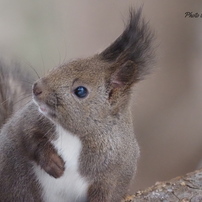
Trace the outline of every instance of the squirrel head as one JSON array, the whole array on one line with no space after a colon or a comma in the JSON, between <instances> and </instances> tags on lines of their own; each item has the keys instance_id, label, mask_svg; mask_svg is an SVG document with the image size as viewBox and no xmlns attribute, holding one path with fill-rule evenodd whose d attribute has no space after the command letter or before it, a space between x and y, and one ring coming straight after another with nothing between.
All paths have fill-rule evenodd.
<instances>
[{"instance_id":1,"label":"squirrel head","mask_svg":"<svg viewBox=\"0 0 202 202\"><path fill-rule=\"evenodd\" d=\"M35 103L39 106L39 110L49 118L60 124L65 128L75 133L81 133L90 130L89 128L97 127L107 120L108 120L108 117L119 117L119 115L127 110L130 94L132 86L140 80L144 78L144 76L150 72L152 66L151 63L153 56L152 44L153 40L153 35L148 25L141 16L141 8L137 11L130 11L130 19L128 24L122 34L106 49L104 51L89 58L76 60L51 70L48 75L37 81L33 86L33 95Z\"/></svg>"}]
</instances>

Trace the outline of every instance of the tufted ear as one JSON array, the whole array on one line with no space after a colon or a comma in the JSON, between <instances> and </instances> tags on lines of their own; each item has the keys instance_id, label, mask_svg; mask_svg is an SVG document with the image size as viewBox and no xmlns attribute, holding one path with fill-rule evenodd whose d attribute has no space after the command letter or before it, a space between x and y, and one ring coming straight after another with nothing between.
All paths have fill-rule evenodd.
<instances>
[{"instance_id":1,"label":"tufted ear","mask_svg":"<svg viewBox=\"0 0 202 202\"><path fill-rule=\"evenodd\" d=\"M111 64L111 82L112 86L117 87L127 88L131 86L136 82L144 78L144 75L148 74L152 68L152 62L154 57L152 44L154 36L150 29L148 25L144 20L141 15L142 9L135 11L131 9L130 12L130 19L128 24L122 34L106 49L100 54L101 58Z\"/></svg>"},{"instance_id":2,"label":"tufted ear","mask_svg":"<svg viewBox=\"0 0 202 202\"><path fill-rule=\"evenodd\" d=\"M112 86L113 87L124 88L133 84L136 79L136 75L138 74L136 68L135 70L135 66L134 62L129 60L130 61L127 61L118 67L114 73L112 73L111 77L110 82Z\"/></svg>"}]
</instances>

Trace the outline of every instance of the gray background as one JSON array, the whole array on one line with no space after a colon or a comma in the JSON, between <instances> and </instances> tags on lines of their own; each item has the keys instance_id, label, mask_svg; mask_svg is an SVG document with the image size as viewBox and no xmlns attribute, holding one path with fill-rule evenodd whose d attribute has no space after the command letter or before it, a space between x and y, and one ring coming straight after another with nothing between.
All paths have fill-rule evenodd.
<instances>
[{"instance_id":1,"label":"gray background","mask_svg":"<svg viewBox=\"0 0 202 202\"><path fill-rule=\"evenodd\" d=\"M132 191L144 188L158 181L166 180L193 170L196 168L202 156L202 41L202 18L185 18L185 11L202 13L202 1L180 0L146 0L142 1L116 0L76 0L72 1L68 0L17 0L0 0L0 49L1 57L18 58L30 72L34 71L29 66L35 67L41 76L49 69L71 59L88 56L102 50L117 38L121 32L127 19L129 6L138 7L144 3L144 15L156 32L157 40L157 60L154 73L135 87L136 91L133 98L133 109L135 129L141 149L141 158L139 162L137 177L131 188Z\"/></svg>"}]
</instances>

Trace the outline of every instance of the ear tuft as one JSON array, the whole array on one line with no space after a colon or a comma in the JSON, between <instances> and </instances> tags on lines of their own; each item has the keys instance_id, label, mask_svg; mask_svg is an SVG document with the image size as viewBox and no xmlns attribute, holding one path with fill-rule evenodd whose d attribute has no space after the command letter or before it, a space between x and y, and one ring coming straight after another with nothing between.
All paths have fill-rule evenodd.
<instances>
[{"instance_id":1,"label":"ear tuft","mask_svg":"<svg viewBox=\"0 0 202 202\"><path fill-rule=\"evenodd\" d=\"M112 63L112 66L116 66L115 75L117 75L112 78L118 78L115 83L120 84L125 84L123 83L131 84L143 78L144 75L149 73L151 68L154 56L153 45L152 47L154 36L153 32L150 30L149 26L142 17L142 7L137 11L132 10L134 9L130 9L130 19L128 24L126 28L122 34L106 49L100 54L102 60Z\"/></svg>"}]
</instances>

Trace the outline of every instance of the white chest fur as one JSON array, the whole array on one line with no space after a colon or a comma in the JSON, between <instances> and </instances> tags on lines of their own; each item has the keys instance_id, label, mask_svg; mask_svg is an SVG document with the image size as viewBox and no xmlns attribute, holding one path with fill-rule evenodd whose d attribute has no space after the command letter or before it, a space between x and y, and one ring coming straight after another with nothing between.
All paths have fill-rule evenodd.
<instances>
[{"instance_id":1,"label":"white chest fur","mask_svg":"<svg viewBox=\"0 0 202 202\"><path fill-rule=\"evenodd\" d=\"M59 137L57 140L52 142L55 147L65 162L65 171L62 177L56 179L47 174L47 173L38 166L37 165L35 169L37 177L43 188L44 200L47 202L85 202L87 193L88 185L87 181L79 174L78 170L79 158L82 147L81 141L78 137L74 136L59 126L57 126L57 130Z\"/></svg>"}]
</instances>

